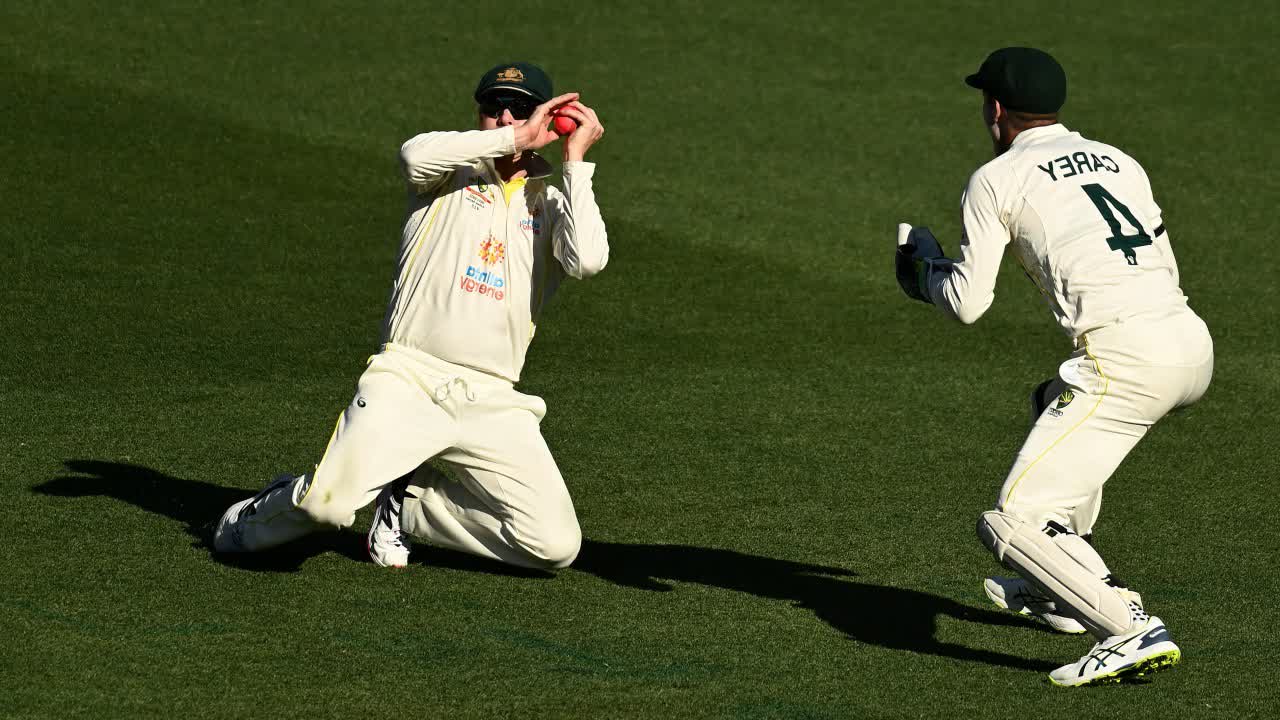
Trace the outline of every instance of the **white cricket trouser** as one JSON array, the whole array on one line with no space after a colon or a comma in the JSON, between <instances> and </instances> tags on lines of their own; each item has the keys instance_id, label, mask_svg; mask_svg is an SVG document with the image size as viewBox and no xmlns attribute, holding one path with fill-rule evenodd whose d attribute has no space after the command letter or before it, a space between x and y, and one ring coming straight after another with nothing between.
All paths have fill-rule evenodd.
<instances>
[{"instance_id":1,"label":"white cricket trouser","mask_svg":"<svg viewBox=\"0 0 1280 720\"><path fill-rule=\"evenodd\" d=\"M1062 364L1048 394L1051 400L1035 422L1000 492L997 508L1039 528L1052 519L1080 535L1089 535L1099 514L1103 485L1151 426L1170 411L1196 402L1206 391L1213 373L1213 344L1204 322L1189 309L1181 308L1164 316L1138 316L1085 334L1071 358Z\"/></svg>"},{"instance_id":2,"label":"white cricket trouser","mask_svg":"<svg viewBox=\"0 0 1280 720\"><path fill-rule=\"evenodd\" d=\"M582 538L570 495L538 427L546 409L542 399L516 391L509 382L401 346L389 345L372 359L359 381L356 396L340 417L324 457L312 475L299 478L296 506L316 523L341 526L353 524L355 512L373 501L383 486L412 473L425 487L410 487L402 513L403 530L437 545L526 567L547 568L568 566L577 555ZM451 480L423 466L434 457L443 460L458 476Z\"/></svg>"}]
</instances>

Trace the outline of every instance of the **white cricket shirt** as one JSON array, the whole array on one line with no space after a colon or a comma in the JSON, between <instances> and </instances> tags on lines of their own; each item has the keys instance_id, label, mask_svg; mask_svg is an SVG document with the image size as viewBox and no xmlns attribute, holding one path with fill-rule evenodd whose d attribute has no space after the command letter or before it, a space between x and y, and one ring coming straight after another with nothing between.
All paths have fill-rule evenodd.
<instances>
[{"instance_id":1,"label":"white cricket shirt","mask_svg":"<svg viewBox=\"0 0 1280 720\"><path fill-rule=\"evenodd\" d=\"M518 381L539 313L565 276L585 278L605 268L609 250L605 227L592 188L593 163L565 162L562 169L564 192L546 183L552 166L534 153L525 162L529 178L503 184L491 160L515 152L514 126L489 130L423 133L405 142L399 153L409 188L408 209L401 240L397 273L384 321L383 341L417 349L443 360L514 382Z\"/></svg>"},{"instance_id":2,"label":"white cricket shirt","mask_svg":"<svg viewBox=\"0 0 1280 720\"><path fill-rule=\"evenodd\" d=\"M963 227L960 259L931 271L927 288L935 304L962 322L973 323L991 304L1000 261L1007 244L1045 298L1059 325L1072 338L1131 316L1186 306L1172 249L1146 174L1136 161L1112 146L1089 140L1057 123L1020 132L1006 152L981 167L972 175L962 198Z\"/></svg>"}]
</instances>

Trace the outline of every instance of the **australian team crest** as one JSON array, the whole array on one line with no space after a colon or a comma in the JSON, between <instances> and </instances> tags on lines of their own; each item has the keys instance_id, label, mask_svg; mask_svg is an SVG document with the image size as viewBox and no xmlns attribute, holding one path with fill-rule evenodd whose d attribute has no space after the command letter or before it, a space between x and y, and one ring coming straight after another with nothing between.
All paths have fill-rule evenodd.
<instances>
[{"instance_id":1,"label":"australian team crest","mask_svg":"<svg viewBox=\"0 0 1280 720\"><path fill-rule=\"evenodd\" d=\"M1061 417L1065 408L1071 404L1075 397L1074 392L1070 389L1065 389L1058 397L1055 404L1048 410L1049 414L1055 417Z\"/></svg>"},{"instance_id":2,"label":"australian team crest","mask_svg":"<svg viewBox=\"0 0 1280 720\"><path fill-rule=\"evenodd\" d=\"M463 196L472 207L477 210L482 210L494 203L492 196L491 187L482 176L476 176L475 178L465 181Z\"/></svg>"},{"instance_id":3,"label":"australian team crest","mask_svg":"<svg viewBox=\"0 0 1280 720\"><path fill-rule=\"evenodd\" d=\"M524 75L522 71L515 67L509 67L496 73L496 79L501 82L506 82L521 83L524 79Z\"/></svg>"}]
</instances>

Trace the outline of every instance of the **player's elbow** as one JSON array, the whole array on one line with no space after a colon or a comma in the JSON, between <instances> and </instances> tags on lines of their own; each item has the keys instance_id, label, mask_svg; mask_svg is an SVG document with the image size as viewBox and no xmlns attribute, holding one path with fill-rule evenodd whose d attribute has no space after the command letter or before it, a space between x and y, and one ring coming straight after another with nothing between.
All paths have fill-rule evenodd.
<instances>
[{"instance_id":1,"label":"player's elbow","mask_svg":"<svg viewBox=\"0 0 1280 720\"><path fill-rule=\"evenodd\" d=\"M986 307L963 306L954 310L953 315L958 322L965 325L973 325L985 313Z\"/></svg>"},{"instance_id":2,"label":"player's elbow","mask_svg":"<svg viewBox=\"0 0 1280 720\"><path fill-rule=\"evenodd\" d=\"M563 263L566 274L576 279L585 279L593 276L604 270L608 262L608 248L606 244L598 253L576 255L570 262Z\"/></svg>"},{"instance_id":3,"label":"player's elbow","mask_svg":"<svg viewBox=\"0 0 1280 720\"><path fill-rule=\"evenodd\" d=\"M405 176L410 180L416 182L421 182L428 179L431 157L429 133L425 133L416 136L403 143L400 148L399 157Z\"/></svg>"},{"instance_id":4,"label":"player's elbow","mask_svg":"<svg viewBox=\"0 0 1280 720\"><path fill-rule=\"evenodd\" d=\"M596 257L589 260L583 260L579 262L576 277L583 279L596 275L604 269L608 261L608 253L605 251Z\"/></svg>"},{"instance_id":5,"label":"player's elbow","mask_svg":"<svg viewBox=\"0 0 1280 720\"><path fill-rule=\"evenodd\" d=\"M962 324L969 325L976 323L978 319L984 315L991 305L994 299L993 295L988 295L980 299L975 299L954 301L949 298L944 302L940 304L946 313Z\"/></svg>"},{"instance_id":6,"label":"player's elbow","mask_svg":"<svg viewBox=\"0 0 1280 720\"><path fill-rule=\"evenodd\" d=\"M996 299L995 293L989 292L979 297L959 295L946 291L934 295L943 311L962 324L971 325L978 321Z\"/></svg>"},{"instance_id":7,"label":"player's elbow","mask_svg":"<svg viewBox=\"0 0 1280 720\"><path fill-rule=\"evenodd\" d=\"M406 167L412 167L417 160L421 151L420 146L425 135L419 135L406 141L400 146L399 155L401 163Z\"/></svg>"}]
</instances>

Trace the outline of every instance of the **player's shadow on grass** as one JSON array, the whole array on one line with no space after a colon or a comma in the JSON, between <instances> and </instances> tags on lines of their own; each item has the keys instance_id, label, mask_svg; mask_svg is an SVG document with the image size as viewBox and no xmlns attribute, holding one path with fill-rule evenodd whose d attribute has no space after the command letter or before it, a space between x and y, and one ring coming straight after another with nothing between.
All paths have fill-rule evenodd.
<instances>
[{"instance_id":1,"label":"player's shadow on grass","mask_svg":"<svg viewBox=\"0 0 1280 720\"><path fill-rule=\"evenodd\" d=\"M791 601L854 640L878 646L1014 668L1048 672L1057 664L936 640L937 618L945 616L968 622L1033 629L1037 627L1009 614L970 607L940 596L904 588L876 585L848 580L857 574L845 569L806 564L725 550L675 545L623 544L586 540L574 567L619 585L653 591L673 591L672 582L688 582L748 593L759 597Z\"/></svg>"},{"instance_id":2,"label":"player's shadow on grass","mask_svg":"<svg viewBox=\"0 0 1280 720\"><path fill-rule=\"evenodd\" d=\"M1022 669L1049 671L1055 665L1020 657L936 640L937 617L946 616L965 621L1005 626L1034 627L1011 615L970 607L940 596L907 589L856 582L852 571L745 554L734 551L686 546L622 544L586 540L573 567L619 585L654 591L673 591L672 582L690 582L794 602L854 640L879 646ZM209 548L210 525L227 506L255 492L171 476L143 466L94 460L69 460L64 463L70 473L34 486L33 492L56 497L110 497L183 523L195 546ZM291 545L264 553L214 557L223 562L248 569L270 571L296 571L306 559L327 552L336 552L358 562L367 562L362 539L352 532L319 532ZM460 554L437 549L424 560L434 567L533 577L551 577Z\"/></svg>"},{"instance_id":3,"label":"player's shadow on grass","mask_svg":"<svg viewBox=\"0 0 1280 720\"><path fill-rule=\"evenodd\" d=\"M237 489L171 476L146 467L131 464L92 460L68 460L63 463L71 474L55 478L35 486L32 491L45 495L63 497L106 496L132 504L144 510L182 522L186 530L194 539L193 545L211 550L211 525L227 507L254 494L256 490ZM298 542L267 553L213 556L220 562L251 570L290 572L298 570L304 561L319 554L332 551L362 562L369 561L363 550L363 541L352 532L327 531L315 533Z\"/></svg>"}]
</instances>

